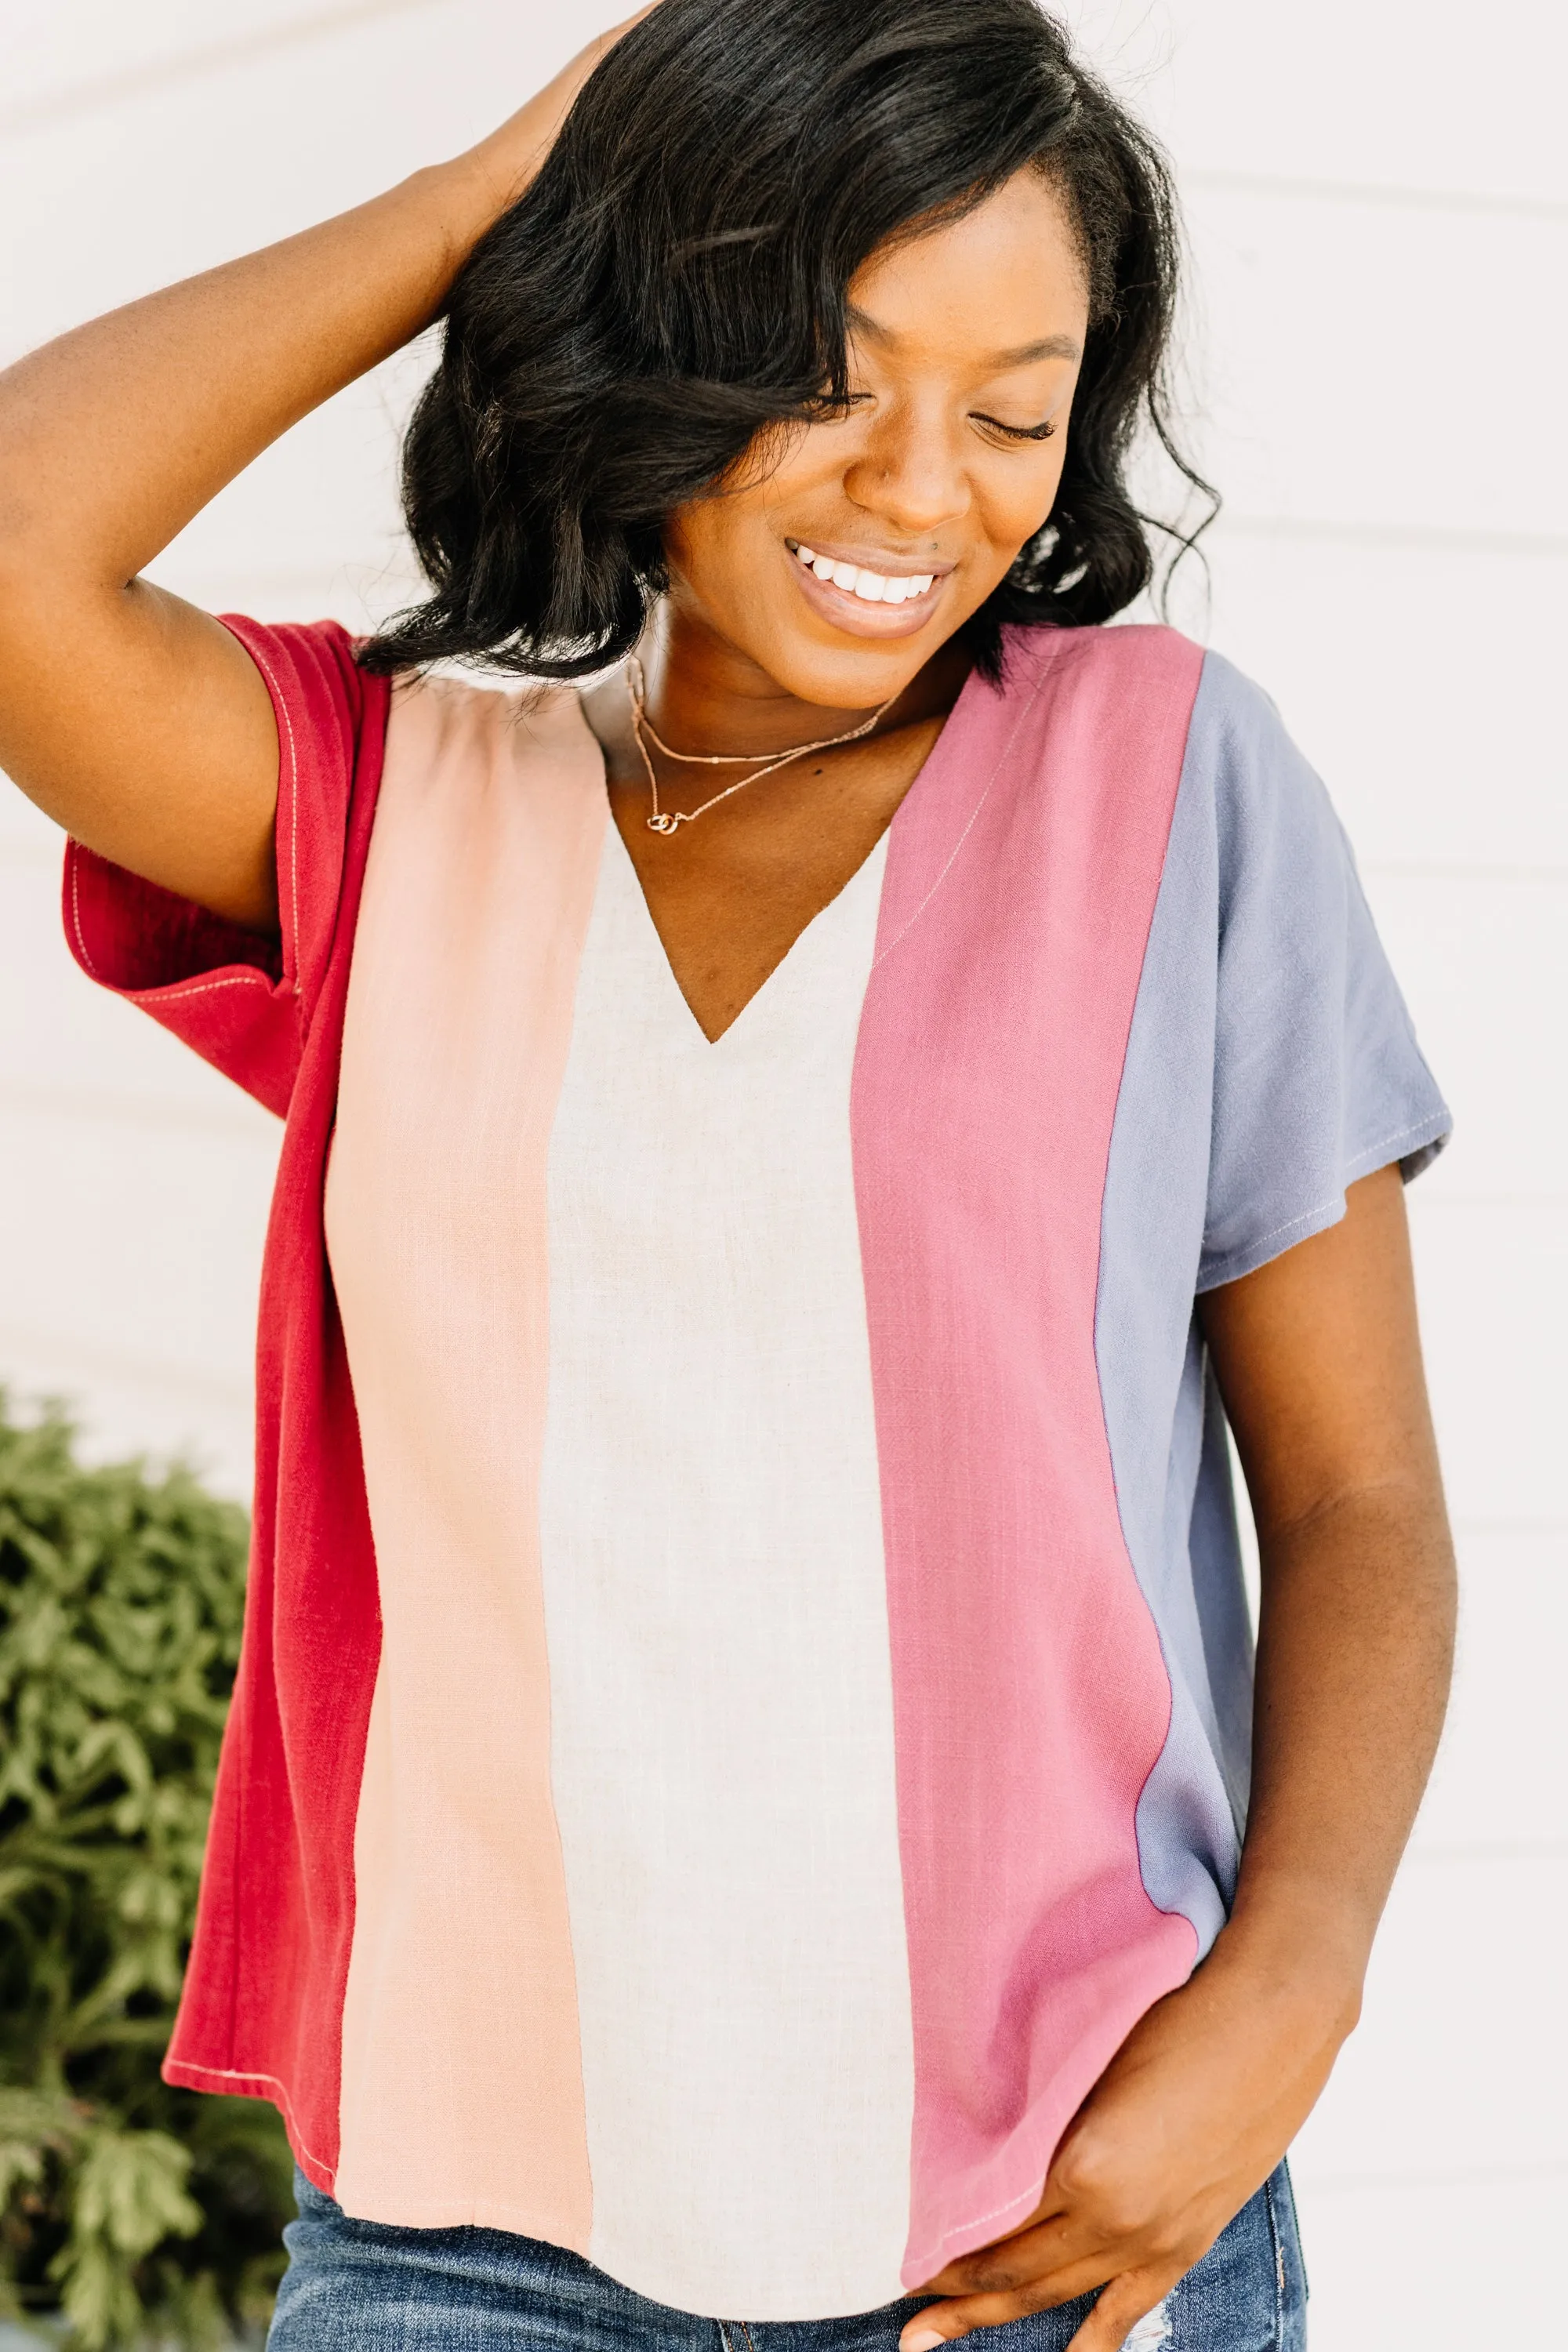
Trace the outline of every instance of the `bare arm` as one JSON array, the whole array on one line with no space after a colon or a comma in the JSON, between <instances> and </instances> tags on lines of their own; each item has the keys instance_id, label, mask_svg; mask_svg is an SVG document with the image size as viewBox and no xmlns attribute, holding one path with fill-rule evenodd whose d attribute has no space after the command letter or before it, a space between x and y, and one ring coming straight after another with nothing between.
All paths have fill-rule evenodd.
<instances>
[{"instance_id":1,"label":"bare arm","mask_svg":"<svg viewBox=\"0 0 1568 2352\"><path fill-rule=\"evenodd\" d=\"M1429 1769L1447 1700L1455 1611L1454 1570L1421 1367L1402 1185L1388 1169L1352 1187L1344 1222L1205 1300L1205 1325L1252 1496L1263 1569L1251 1808L1234 1915L1192 1981L1151 2010L1128 2039L1062 2140L1035 2217L1015 2236L952 2265L932 2285L946 2297L905 2329L905 2352L1103 2288L1070 2352L1113 2352L1272 2171L1314 2103L1357 2016L1371 1943Z\"/></svg>"},{"instance_id":2,"label":"bare arm","mask_svg":"<svg viewBox=\"0 0 1568 2352\"><path fill-rule=\"evenodd\" d=\"M1262 1946L1295 1938L1358 1999L1371 1943L1431 1768L1449 1690L1456 1602L1455 1568L1421 1364L1403 1186L1390 1169L1352 1187L1345 1223L1209 1298L1205 1328L1247 1479L1258 1534L1263 1585L1249 1821L1232 1931Z\"/></svg>"},{"instance_id":3,"label":"bare arm","mask_svg":"<svg viewBox=\"0 0 1568 2352\"><path fill-rule=\"evenodd\" d=\"M0 764L48 814L113 861L245 924L266 929L277 920L271 846L279 753L269 696L247 654L212 618L137 576L217 491L291 425L409 340L434 318L471 246L531 178L582 82L624 26L592 45L493 136L455 162L420 173L383 196L302 235L132 304L64 336L0 374Z\"/></svg>"}]
</instances>

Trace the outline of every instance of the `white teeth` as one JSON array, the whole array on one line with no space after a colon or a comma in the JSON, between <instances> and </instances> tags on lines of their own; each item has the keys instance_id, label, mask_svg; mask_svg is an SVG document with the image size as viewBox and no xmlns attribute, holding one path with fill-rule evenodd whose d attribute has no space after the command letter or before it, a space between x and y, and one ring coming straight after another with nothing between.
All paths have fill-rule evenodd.
<instances>
[{"instance_id":1,"label":"white teeth","mask_svg":"<svg viewBox=\"0 0 1568 2352\"><path fill-rule=\"evenodd\" d=\"M818 554L802 542L795 548L797 559L819 579L856 596L859 601L897 604L927 594L934 584L935 574L889 576Z\"/></svg>"}]
</instances>

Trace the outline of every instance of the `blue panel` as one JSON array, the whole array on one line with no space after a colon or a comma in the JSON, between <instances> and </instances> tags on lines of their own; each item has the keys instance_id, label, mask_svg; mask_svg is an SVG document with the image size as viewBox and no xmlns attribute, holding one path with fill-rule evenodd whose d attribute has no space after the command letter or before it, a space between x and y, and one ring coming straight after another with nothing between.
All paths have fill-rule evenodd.
<instances>
[{"instance_id":1,"label":"blue panel","mask_svg":"<svg viewBox=\"0 0 1568 2352\"><path fill-rule=\"evenodd\" d=\"M1170 1733L1140 1802L1138 1826L1144 1882L1154 1903L1188 1916L1206 1951L1232 1897L1247 1787L1251 1707L1251 1649L1222 1411L1195 1325L1196 1294L1248 1272L1342 1216L1345 1184L1397 1158L1414 1173L1446 1137L1450 1118L1417 1047L1329 801L1264 695L1212 654L1200 683L1123 1070L1104 1199L1097 1325L1100 1383L1123 1531L1161 1638L1173 1696Z\"/></svg>"}]
</instances>

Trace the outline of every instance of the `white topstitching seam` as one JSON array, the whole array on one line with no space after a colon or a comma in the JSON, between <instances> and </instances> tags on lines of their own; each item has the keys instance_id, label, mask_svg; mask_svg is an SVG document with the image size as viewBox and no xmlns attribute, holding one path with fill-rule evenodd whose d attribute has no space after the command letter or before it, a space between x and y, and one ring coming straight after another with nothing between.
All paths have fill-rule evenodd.
<instances>
[{"instance_id":1,"label":"white topstitching seam","mask_svg":"<svg viewBox=\"0 0 1568 2352\"><path fill-rule=\"evenodd\" d=\"M1026 2188L1001 2206L952 2225L935 2239L934 2243L938 2248L943 2248L954 2239L1013 2211L1032 2195L1037 2197L1038 2191Z\"/></svg>"},{"instance_id":2,"label":"white topstitching seam","mask_svg":"<svg viewBox=\"0 0 1568 2352\"><path fill-rule=\"evenodd\" d=\"M1236 1249L1229 1251L1216 1264L1221 1267L1308 1223L1336 1205L1343 1195L1337 1193L1327 1197L1305 1212ZM1363 1161L1420 1131L1429 1124L1429 1118L1410 1123L1364 1147L1348 1164L1352 1169Z\"/></svg>"},{"instance_id":3,"label":"white topstitching seam","mask_svg":"<svg viewBox=\"0 0 1568 2352\"><path fill-rule=\"evenodd\" d=\"M984 806L1016 738L1044 685L1047 668L1055 665L1047 664L1041 671L1017 715L1015 725L995 761L990 777L943 866L923 898L891 940L875 955L871 968L873 973L906 937L940 890Z\"/></svg>"},{"instance_id":4,"label":"white topstitching seam","mask_svg":"<svg viewBox=\"0 0 1568 2352\"><path fill-rule=\"evenodd\" d=\"M290 925L293 940L294 992L300 994L299 899L297 872L298 812L298 767L297 750L290 715L275 675L263 654L252 646L244 646L266 680L276 711L280 715L288 746L289 788ZM79 859L73 847L70 864L72 927L79 953L89 973L101 984L105 984L87 942L79 911ZM195 994L216 988L244 983L248 979L259 979L270 989L265 974L256 971L228 979L172 989L167 993Z\"/></svg>"},{"instance_id":5,"label":"white topstitching seam","mask_svg":"<svg viewBox=\"0 0 1568 2352\"><path fill-rule=\"evenodd\" d=\"M1349 1164L1353 1167L1368 1157L1403 1140L1429 1125L1432 1114L1410 1123L1365 1146Z\"/></svg>"},{"instance_id":6,"label":"white topstitching seam","mask_svg":"<svg viewBox=\"0 0 1568 2352\"><path fill-rule=\"evenodd\" d=\"M80 919L79 886L79 853L73 844L70 856L72 925L79 955L89 974L101 984L101 978L87 943Z\"/></svg>"},{"instance_id":7,"label":"white topstitching seam","mask_svg":"<svg viewBox=\"0 0 1568 2352\"><path fill-rule=\"evenodd\" d=\"M1341 1196L1337 1192L1289 1221L1279 1225L1226 1255L1226 1258L1220 1261L1223 1265L1230 1257L1240 1256L1265 1246L1273 1240L1298 1229L1338 1204Z\"/></svg>"},{"instance_id":8,"label":"white topstitching seam","mask_svg":"<svg viewBox=\"0 0 1568 2352\"><path fill-rule=\"evenodd\" d=\"M263 652L247 645L244 646L263 676L287 738L289 763L289 921L292 937L294 994L300 993L300 971L297 856L298 826L298 766L297 749L289 711L279 684Z\"/></svg>"},{"instance_id":9,"label":"white topstitching seam","mask_svg":"<svg viewBox=\"0 0 1568 2352\"><path fill-rule=\"evenodd\" d=\"M335 2176L335 2168L310 2149L299 2125L287 2085L279 2078L260 2070L223 2068L190 2063L185 2068L189 2073L225 2080L270 2085L279 2095L279 2100L301 2151L329 2177Z\"/></svg>"},{"instance_id":10,"label":"white topstitching seam","mask_svg":"<svg viewBox=\"0 0 1568 2352\"><path fill-rule=\"evenodd\" d=\"M1234 1258L1249 1258L1255 1249L1268 1249L1270 1242L1278 1242L1285 1233L1296 1233L1329 1209L1338 1209L1343 1192L1332 1192L1282 1225L1274 1225L1252 1242L1242 1242L1238 1249L1227 1249L1222 1258L1216 1258L1208 1273L1222 1273ZM1364 1143L1349 1166L1354 1169L1377 1152L1386 1152L1390 1143L1403 1143L1406 1136L1415 1136L1432 1122L1432 1117L1412 1120L1408 1127L1398 1127L1388 1136L1378 1136L1374 1143Z\"/></svg>"},{"instance_id":11,"label":"white topstitching seam","mask_svg":"<svg viewBox=\"0 0 1568 2352\"><path fill-rule=\"evenodd\" d=\"M272 983L259 969L250 968L218 980L170 983L150 989L126 992L136 996L158 996L163 1001L198 994L230 986L258 983L270 992ZM74 844L70 865L71 883L71 920L79 952L88 971L100 985L112 986L100 973L89 948L80 917L78 882L79 865Z\"/></svg>"},{"instance_id":12,"label":"white topstitching seam","mask_svg":"<svg viewBox=\"0 0 1568 2352\"><path fill-rule=\"evenodd\" d=\"M255 967L222 978L197 982L171 983L156 989L133 992L139 994L156 995L165 1002L177 997L188 997L237 985L259 984L270 993L272 984L264 972Z\"/></svg>"}]
</instances>

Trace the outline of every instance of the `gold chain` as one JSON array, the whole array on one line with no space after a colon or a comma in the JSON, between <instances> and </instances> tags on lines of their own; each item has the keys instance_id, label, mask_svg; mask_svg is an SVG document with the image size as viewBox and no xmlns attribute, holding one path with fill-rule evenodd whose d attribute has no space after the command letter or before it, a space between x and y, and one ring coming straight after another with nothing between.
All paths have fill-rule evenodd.
<instances>
[{"instance_id":1,"label":"gold chain","mask_svg":"<svg viewBox=\"0 0 1568 2352\"><path fill-rule=\"evenodd\" d=\"M691 812L660 811L657 776L644 734L667 758L688 764L749 764L758 754L689 754L675 751L664 743L646 716L646 682L639 659L634 655L628 662L627 679L634 734L648 778L653 810L646 821L649 830L668 837L734 794L804 756L859 740L871 733L899 697L895 694L858 728L840 735L801 745L770 759L752 774L732 783Z\"/></svg>"}]
</instances>

